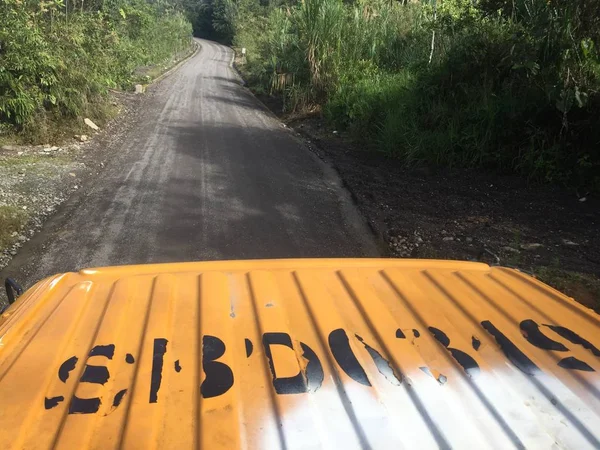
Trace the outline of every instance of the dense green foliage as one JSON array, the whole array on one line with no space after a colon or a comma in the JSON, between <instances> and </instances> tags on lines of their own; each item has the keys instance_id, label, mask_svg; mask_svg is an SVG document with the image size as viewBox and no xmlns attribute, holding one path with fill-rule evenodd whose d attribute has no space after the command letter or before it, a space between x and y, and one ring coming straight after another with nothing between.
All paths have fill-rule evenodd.
<instances>
[{"instance_id":1,"label":"dense green foliage","mask_svg":"<svg viewBox=\"0 0 600 450\"><path fill-rule=\"evenodd\" d=\"M0 7L0 131L24 130L42 127L49 121L82 116L98 117L102 108L107 88L130 87L136 68L160 62L190 46L191 25L172 1L122 0L1 0Z\"/></svg>"},{"instance_id":2,"label":"dense green foliage","mask_svg":"<svg viewBox=\"0 0 600 450\"><path fill-rule=\"evenodd\" d=\"M335 126L347 128L366 143L403 159L408 163L430 163L448 166L471 166L518 172L533 178L600 190L600 0L441 0L426 2L311 0L265 3L258 0L212 0L203 19L227 31L237 46L247 48L247 63L243 68L253 86L283 97L288 110L322 105L324 113Z\"/></svg>"}]
</instances>

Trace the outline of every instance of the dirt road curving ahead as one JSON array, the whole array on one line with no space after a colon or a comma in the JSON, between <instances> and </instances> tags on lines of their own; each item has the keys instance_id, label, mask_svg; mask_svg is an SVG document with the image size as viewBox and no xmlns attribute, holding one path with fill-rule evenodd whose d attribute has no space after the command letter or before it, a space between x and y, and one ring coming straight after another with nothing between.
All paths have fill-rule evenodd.
<instances>
[{"instance_id":1,"label":"dirt road curving ahead","mask_svg":"<svg viewBox=\"0 0 600 450\"><path fill-rule=\"evenodd\" d=\"M27 286L51 274L88 267L140 263L223 259L376 256L378 251L371 235L333 170L311 153L302 141L268 112L241 83L231 66L233 50L209 41L200 41L202 49L173 73L151 88L136 126L124 135L106 168L89 186L64 205L35 238L24 246L2 274L14 276Z\"/></svg>"}]
</instances>

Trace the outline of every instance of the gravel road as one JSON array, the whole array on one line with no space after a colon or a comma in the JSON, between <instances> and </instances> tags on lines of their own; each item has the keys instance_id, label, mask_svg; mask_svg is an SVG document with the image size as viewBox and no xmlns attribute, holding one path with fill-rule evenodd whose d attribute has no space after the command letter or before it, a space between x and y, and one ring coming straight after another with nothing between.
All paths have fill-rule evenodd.
<instances>
[{"instance_id":1,"label":"gravel road","mask_svg":"<svg viewBox=\"0 0 600 450\"><path fill-rule=\"evenodd\" d=\"M134 126L120 138L114 156L99 175L64 204L35 237L24 246L1 274L15 277L26 286L55 273L108 265L201 260L300 257L345 257L378 256L378 250L373 238L335 172L308 149L302 139L284 126L245 88L230 65L233 56L232 49L207 41L200 41L202 50L151 89Z\"/></svg>"}]
</instances>

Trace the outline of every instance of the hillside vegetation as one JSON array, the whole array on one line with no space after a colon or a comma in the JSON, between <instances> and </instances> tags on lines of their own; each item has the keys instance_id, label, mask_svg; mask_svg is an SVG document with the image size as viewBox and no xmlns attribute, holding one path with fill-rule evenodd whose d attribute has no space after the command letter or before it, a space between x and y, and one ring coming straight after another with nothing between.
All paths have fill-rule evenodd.
<instances>
[{"instance_id":1,"label":"hillside vegetation","mask_svg":"<svg viewBox=\"0 0 600 450\"><path fill-rule=\"evenodd\" d=\"M192 29L180 6L175 1L117 0L1 0L0 6L0 136L17 134L29 140L35 140L43 137L47 128L81 117L101 118L107 111L106 94L108 88L131 88L136 68L161 62L189 47Z\"/></svg>"},{"instance_id":2,"label":"hillside vegetation","mask_svg":"<svg viewBox=\"0 0 600 450\"><path fill-rule=\"evenodd\" d=\"M516 172L537 180L555 182L578 188L581 192L600 191L600 0L440 0L424 1L334 0L272 1L255 0L213 0L203 4L194 24L199 32L247 49L247 63L242 67L253 88L282 97L287 111L309 110L318 105L333 126L348 129L366 146L392 154L409 164L480 167L506 172Z\"/></svg>"}]
</instances>

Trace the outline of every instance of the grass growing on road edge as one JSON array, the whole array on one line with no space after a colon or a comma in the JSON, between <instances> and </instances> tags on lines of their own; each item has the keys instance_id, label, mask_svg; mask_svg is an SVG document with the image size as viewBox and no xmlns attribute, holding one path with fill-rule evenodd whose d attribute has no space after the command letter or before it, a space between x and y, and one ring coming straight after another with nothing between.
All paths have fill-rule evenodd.
<instances>
[{"instance_id":1,"label":"grass growing on road edge","mask_svg":"<svg viewBox=\"0 0 600 450\"><path fill-rule=\"evenodd\" d=\"M2 205L0 208L0 249L4 249L14 242L15 238L12 234L19 233L25 225L27 221L27 214L23 211L14 206Z\"/></svg>"},{"instance_id":2,"label":"grass growing on road edge","mask_svg":"<svg viewBox=\"0 0 600 450\"><path fill-rule=\"evenodd\" d=\"M191 41L189 47L171 56L170 58L159 63L146 66L139 68L134 71L134 80L146 85L151 83L190 56L199 48L199 45Z\"/></svg>"},{"instance_id":3,"label":"grass growing on road edge","mask_svg":"<svg viewBox=\"0 0 600 450\"><path fill-rule=\"evenodd\" d=\"M537 267L535 274L536 277L560 291L574 298L580 303L600 313L600 277L594 275L564 270L552 267Z\"/></svg>"}]
</instances>

